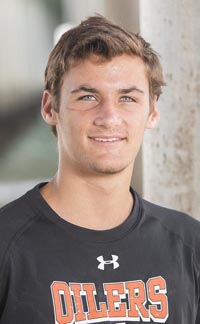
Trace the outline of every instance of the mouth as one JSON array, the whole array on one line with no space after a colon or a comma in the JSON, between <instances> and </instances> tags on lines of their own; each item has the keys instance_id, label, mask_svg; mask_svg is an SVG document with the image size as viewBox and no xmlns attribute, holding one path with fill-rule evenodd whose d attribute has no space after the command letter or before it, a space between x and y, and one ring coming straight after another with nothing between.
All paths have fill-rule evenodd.
<instances>
[{"instance_id":1,"label":"mouth","mask_svg":"<svg viewBox=\"0 0 200 324\"><path fill-rule=\"evenodd\" d=\"M120 142L126 140L126 138L125 137L117 136L100 136L102 137L98 136L94 136L90 137L89 135L89 139L90 139L98 143L110 143L108 144L113 143Z\"/></svg>"}]
</instances>

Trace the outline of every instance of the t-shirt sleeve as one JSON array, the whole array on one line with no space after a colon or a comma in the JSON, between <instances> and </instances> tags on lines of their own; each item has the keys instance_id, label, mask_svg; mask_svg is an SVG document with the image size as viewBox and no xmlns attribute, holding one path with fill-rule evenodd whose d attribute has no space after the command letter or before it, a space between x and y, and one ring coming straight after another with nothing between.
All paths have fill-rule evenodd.
<instances>
[{"instance_id":1,"label":"t-shirt sleeve","mask_svg":"<svg viewBox=\"0 0 200 324\"><path fill-rule=\"evenodd\" d=\"M198 293L198 307L196 320L195 324L200 324L200 265L198 261L197 265L198 277L198 285L197 283L198 287L197 289ZM200 256L200 243L198 238L197 247L197 251L196 255Z\"/></svg>"},{"instance_id":2,"label":"t-shirt sleeve","mask_svg":"<svg viewBox=\"0 0 200 324\"><path fill-rule=\"evenodd\" d=\"M6 300L7 294L8 278L8 274L7 263L6 265L5 263L0 265L0 319L3 312L4 307Z\"/></svg>"},{"instance_id":3,"label":"t-shirt sleeve","mask_svg":"<svg viewBox=\"0 0 200 324\"><path fill-rule=\"evenodd\" d=\"M200 324L200 302L199 300L198 310L195 324Z\"/></svg>"},{"instance_id":4,"label":"t-shirt sleeve","mask_svg":"<svg viewBox=\"0 0 200 324\"><path fill-rule=\"evenodd\" d=\"M22 197L8 204L0 209L0 319L2 313L6 298L7 293L7 289L9 281L9 261L10 249L15 241L16 237L28 222L32 219L32 215L28 209L26 204L26 200Z\"/></svg>"},{"instance_id":5,"label":"t-shirt sleeve","mask_svg":"<svg viewBox=\"0 0 200 324\"><path fill-rule=\"evenodd\" d=\"M9 231L7 231L7 224L3 224L5 223L4 220L2 221L3 214L0 214L0 318L3 311L3 306L5 302L6 296L6 288L8 285L8 268L6 260L7 256L7 252L9 245L10 242Z\"/></svg>"}]
</instances>

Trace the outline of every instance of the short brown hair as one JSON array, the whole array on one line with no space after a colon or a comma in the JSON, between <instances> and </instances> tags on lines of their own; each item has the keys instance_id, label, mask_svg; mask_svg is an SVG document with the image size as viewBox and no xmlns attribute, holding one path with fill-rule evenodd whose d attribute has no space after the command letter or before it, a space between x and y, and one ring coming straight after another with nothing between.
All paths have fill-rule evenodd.
<instances>
[{"instance_id":1,"label":"short brown hair","mask_svg":"<svg viewBox=\"0 0 200 324\"><path fill-rule=\"evenodd\" d=\"M143 39L140 35L129 32L107 20L107 19L100 15L92 16L81 22L81 24L64 33L50 54L47 66L45 72L45 90L51 91L50 92L54 98L54 109L59 112L59 103L60 91L62 84L64 74L74 65L80 61L87 58L93 54L97 55L100 59L109 60L116 56L127 54L133 56L137 56L141 58L146 66L147 75L149 82L150 96L156 95L158 99L162 92L161 88L164 84L162 69L159 59L158 54L152 49L150 44ZM57 136L56 127L52 125L52 132Z\"/></svg>"}]
</instances>

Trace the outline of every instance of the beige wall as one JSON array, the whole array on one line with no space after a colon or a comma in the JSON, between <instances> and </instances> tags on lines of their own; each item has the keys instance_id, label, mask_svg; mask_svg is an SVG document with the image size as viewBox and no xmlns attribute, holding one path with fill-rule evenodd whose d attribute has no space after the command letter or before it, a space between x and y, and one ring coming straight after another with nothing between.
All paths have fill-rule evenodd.
<instances>
[{"instance_id":1,"label":"beige wall","mask_svg":"<svg viewBox=\"0 0 200 324\"><path fill-rule=\"evenodd\" d=\"M199 21L200 11L200 2L195 0L170 0L163 2L156 0L140 0L140 11L141 33L153 46L161 55L161 59L164 69L164 73L167 84L168 84L160 100L159 105L161 116L160 123L156 129L147 133L143 147L143 194L145 198L160 204L184 211L195 217L200 219L200 101L200 58L199 54L200 44L200 25Z\"/></svg>"}]
</instances>

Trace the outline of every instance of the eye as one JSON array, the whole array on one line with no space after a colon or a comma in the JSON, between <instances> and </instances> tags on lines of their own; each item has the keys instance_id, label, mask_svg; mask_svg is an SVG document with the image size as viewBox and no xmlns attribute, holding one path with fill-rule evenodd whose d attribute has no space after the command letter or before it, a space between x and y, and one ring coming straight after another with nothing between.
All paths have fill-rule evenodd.
<instances>
[{"instance_id":1,"label":"eye","mask_svg":"<svg viewBox=\"0 0 200 324\"><path fill-rule=\"evenodd\" d=\"M92 95L84 95L86 96L82 96L78 98L78 100L89 101L96 101L96 98Z\"/></svg>"},{"instance_id":2,"label":"eye","mask_svg":"<svg viewBox=\"0 0 200 324\"><path fill-rule=\"evenodd\" d=\"M135 102L137 101L133 98L128 96L124 96L120 98L120 101L129 103L130 102Z\"/></svg>"}]
</instances>

